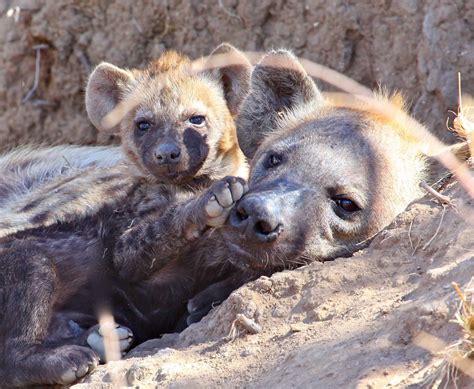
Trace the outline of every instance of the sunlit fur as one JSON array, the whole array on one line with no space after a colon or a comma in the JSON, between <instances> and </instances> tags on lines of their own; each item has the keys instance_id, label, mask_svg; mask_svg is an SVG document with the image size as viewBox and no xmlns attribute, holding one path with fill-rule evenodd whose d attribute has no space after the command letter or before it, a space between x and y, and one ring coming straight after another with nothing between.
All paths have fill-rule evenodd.
<instances>
[{"instance_id":1,"label":"sunlit fur","mask_svg":"<svg viewBox=\"0 0 474 389\"><path fill-rule=\"evenodd\" d=\"M122 148L110 146L106 147L65 146L49 147L26 147L15 150L0 158L0 237L23 230L67 222L96 213L101 207L111 205L124 199L136 185L162 183L161 177L151 173L143 163L143 158L133 139L135 114L145 112L162 121L173 131L178 132L187 127L183 123L196 109L205 110L206 126L203 130L203 139L209 151L200 167L184 182L163 182L178 191L182 187L187 191L193 187L192 180L210 182L228 175L246 177L248 169L246 161L238 145L233 115L235 102L229 100L221 78L226 69L206 70L197 73L192 71L190 59L170 50L143 69L124 70L109 64L100 64L91 76L87 87L86 100L87 111L93 123L102 131L111 130L103 126L106 118L115 115L115 130L121 134ZM232 91L235 96L244 96L245 84L238 90ZM218 50L236 50L228 46L223 45ZM246 70L244 65L240 75L244 81ZM117 109L125 106L125 111Z\"/></svg>"},{"instance_id":2,"label":"sunlit fur","mask_svg":"<svg viewBox=\"0 0 474 389\"><path fill-rule=\"evenodd\" d=\"M378 232L387 225L414 200L423 194L418 184L425 177L427 165L421 146L411 134L405 104L400 94L374 93L373 98L362 100L350 96L334 94L326 97L319 92L315 84L298 63L297 59L289 52L282 50L267 55L254 69L251 80L250 92L244 102L237 121L239 139L247 156L252 159L249 180L249 191L237 206L245 204L252 196L261 198L261 207L270 207L280 218L285 229L273 243L259 243L232 226L227 226L219 230L233 255L233 262L253 268L257 272L267 272L316 260L330 260L340 256L346 256L361 248ZM352 221L344 221L335 214L332 190L339 195L346 194L347 188L355 191L362 209ZM265 159L274 152L282 156L283 164L271 170L265 169ZM391 107L385 112L379 108Z\"/></svg>"}]
</instances>

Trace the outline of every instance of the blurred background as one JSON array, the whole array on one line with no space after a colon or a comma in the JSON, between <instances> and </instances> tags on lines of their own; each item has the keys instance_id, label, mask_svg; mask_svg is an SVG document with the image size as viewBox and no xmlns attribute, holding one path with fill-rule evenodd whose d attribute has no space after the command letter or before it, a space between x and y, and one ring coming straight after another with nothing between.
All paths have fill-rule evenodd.
<instances>
[{"instance_id":1,"label":"blurred background","mask_svg":"<svg viewBox=\"0 0 474 389\"><path fill-rule=\"evenodd\" d=\"M113 138L98 133L89 122L85 113L83 100L85 82L91 69L102 61L108 61L122 67L141 67L167 49L176 49L195 58L207 54L221 42L226 41L243 50L261 51L283 47L292 49L297 55L328 66L351 77L369 87L383 86L403 91L408 98L413 114L439 136L449 140L446 124L449 109L456 110L458 89L457 72L462 72L463 91L474 95L474 0L374 0L370 1L346 0L309 0L305 1L279 0L171 0L137 1L115 0L28 0L22 1L0 0L0 151L25 142L68 143L92 144L112 142Z\"/></svg>"}]
</instances>

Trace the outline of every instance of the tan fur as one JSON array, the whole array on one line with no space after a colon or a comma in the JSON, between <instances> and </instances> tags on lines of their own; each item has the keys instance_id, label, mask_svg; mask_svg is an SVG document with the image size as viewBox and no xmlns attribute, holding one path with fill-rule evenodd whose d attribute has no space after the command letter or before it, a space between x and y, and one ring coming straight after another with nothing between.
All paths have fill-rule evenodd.
<instances>
[{"instance_id":1,"label":"tan fur","mask_svg":"<svg viewBox=\"0 0 474 389\"><path fill-rule=\"evenodd\" d=\"M173 52L167 52L158 60L153 62L144 70L134 70L129 73L131 78L126 88L122 86L123 101L133 101L131 108L122 119L118 127L126 155L146 174L146 169L142 166L139 153L132 141L133 131L131 120L136 113L144 113L151 116L160 117L169 122L176 123L194 114L205 113L212 126L218 129L207 142L211 148L211 156L198 174L212 174L215 167L213 157L223 160L225 155L233 155L233 158L225 158L226 162L241 164L245 161L238 145L236 130L233 118L227 107L221 88L218 82L206 73L194 74L191 67L191 62L188 58ZM96 105L95 100L90 105Z\"/></svg>"},{"instance_id":2,"label":"tan fur","mask_svg":"<svg viewBox=\"0 0 474 389\"><path fill-rule=\"evenodd\" d=\"M247 177L247 163L238 145L236 130L231 109L235 109L235 101L228 98L226 86L221 78L227 75L227 69L217 69L194 72L189 58L170 50L143 69L120 69L113 65L104 63L99 65L89 79L86 96L86 106L89 117L99 130L120 132L123 152L112 159L113 163L102 162L98 152L90 165L81 162L80 152L71 155L72 163L78 169L70 169L68 174L58 178L67 163L68 156L62 161L60 152L51 155L59 161L48 163L44 157L44 171L37 174L49 175L49 180L40 180L31 172L30 177L17 169L25 160L35 158L36 152L30 149L18 154L19 158L13 158L15 153L0 159L0 171L9 169L15 171L16 187L20 187L26 179L34 178L36 184L21 192L21 196L14 197L9 190L8 204L0 191L0 206L4 202L4 207L0 208L0 237L22 230L64 222L94 214L104 205L111 205L127 196L134 186L145 183L160 183L160 177L155 176L144 164L144 156L134 140L135 122L136 115L142 115L162 125L164 130L189 127L188 118L193 115L206 115L206 126L197 130L206 135L206 142L209 152L199 169L193 173L193 177L208 182L230 175ZM250 72L250 65L243 64L238 74L245 81L245 74ZM228 45L222 45L217 51L234 51L239 55L244 56ZM241 97L245 94L245 85L239 85ZM184 188L188 190L195 184L186 181ZM108 171L101 167L112 167ZM84 159L88 153L84 150ZM181 183L177 182L177 190Z\"/></svg>"}]
</instances>

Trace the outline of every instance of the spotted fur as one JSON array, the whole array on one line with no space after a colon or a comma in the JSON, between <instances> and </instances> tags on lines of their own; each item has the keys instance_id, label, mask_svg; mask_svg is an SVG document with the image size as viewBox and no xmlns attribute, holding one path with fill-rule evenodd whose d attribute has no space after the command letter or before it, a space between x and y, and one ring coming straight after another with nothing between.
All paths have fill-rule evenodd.
<instances>
[{"instance_id":1,"label":"spotted fur","mask_svg":"<svg viewBox=\"0 0 474 389\"><path fill-rule=\"evenodd\" d=\"M0 237L28 229L55 224L94 214L103 206L122 200L138 182L163 183L178 187L192 187L194 182L210 182L228 175L247 177L247 164L238 144L233 116L247 90L250 66L244 55L225 43L216 49L216 53L232 53L237 59L237 64L222 68L194 72L190 59L173 51L168 52L144 69L121 69L106 63L99 65L90 77L86 92L86 106L89 117L99 130L118 132L122 139L122 148L63 146L51 148L37 148L27 147L13 151L0 159L0 218ZM182 147L182 162L176 170L176 177L168 178L163 168L157 165L153 155L155 148L169 139ZM143 116L155 124L151 132L137 140L136 120ZM186 120L197 113L206 116L205 126L194 129Z\"/></svg>"},{"instance_id":2,"label":"spotted fur","mask_svg":"<svg viewBox=\"0 0 474 389\"><path fill-rule=\"evenodd\" d=\"M11 171L16 181L9 188L5 180L0 215L0 376L1 385L16 386L47 384L69 384L93 369L97 363L97 356L86 346L87 333L97 322L97 316L104 307L111 310L116 320L133 331L135 344L173 330L186 302L207 278L219 279L225 268L217 269L208 275L202 275L197 262L192 260L199 244L197 238L218 221L223 223L231 207L244 192L245 184L241 178L224 176L246 174L245 159L238 146L233 117L246 90L245 82L250 66L246 60L239 65L193 73L190 60L170 51L144 70L123 70L108 64L99 65L89 79L86 96L86 106L91 121L101 130L117 130L122 138L123 155L114 148L94 149L48 149L7 155L0 162L0 170ZM180 147L183 154L178 164L163 167L155 152L165 142L173 142ZM146 120L151 123L146 134L138 133L138 120ZM196 126L188 119L194 115L206 117L204 125ZM224 44L217 51L234 51L233 47Z\"/></svg>"}]
</instances>

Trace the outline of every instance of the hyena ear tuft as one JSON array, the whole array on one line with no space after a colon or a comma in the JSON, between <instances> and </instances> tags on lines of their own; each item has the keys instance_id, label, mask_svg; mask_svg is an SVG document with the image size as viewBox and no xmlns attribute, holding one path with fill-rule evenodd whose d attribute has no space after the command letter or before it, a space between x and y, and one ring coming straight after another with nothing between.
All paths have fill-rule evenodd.
<instances>
[{"instance_id":1,"label":"hyena ear tuft","mask_svg":"<svg viewBox=\"0 0 474 389\"><path fill-rule=\"evenodd\" d=\"M209 75L219 81L221 85L230 111L232 115L236 115L243 100L249 88L252 65L244 53L227 43L223 43L214 50L206 61L204 73Z\"/></svg>"},{"instance_id":2,"label":"hyena ear tuft","mask_svg":"<svg viewBox=\"0 0 474 389\"><path fill-rule=\"evenodd\" d=\"M256 65L252 73L249 93L242 104L237 120L238 137L240 146L246 156L251 159L265 136L274 129L279 116L283 113L300 105L314 102L316 106L322 104L323 98L315 83L306 72L296 57L290 52L286 50L271 51Z\"/></svg>"},{"instance_id":3,"label":"hyena ear tuft","mask_svg":"<svg viewBox=\"0 0 474 389\"><path fill-rule=\"evenodd\" d=\"M101 63L95 69L90 76L86 88L86 110L90 120L99 131L118 132L118 123L112 126L107 126L104 120L109 113L124 99L124 92L133 79L132 74L128 71L119 68L109 63Z\"/></svg>"}]
</instances>

